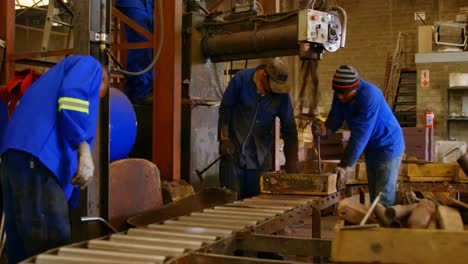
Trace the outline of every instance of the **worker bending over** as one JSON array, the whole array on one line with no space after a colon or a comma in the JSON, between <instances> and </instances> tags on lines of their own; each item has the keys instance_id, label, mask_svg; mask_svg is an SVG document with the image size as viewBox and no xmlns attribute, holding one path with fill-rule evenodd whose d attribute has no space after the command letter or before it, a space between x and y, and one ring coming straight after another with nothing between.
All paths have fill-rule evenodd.
<instances>
[{"instance_id":1,"label":"worker bending over","mask_svg":"<svg viewBox=\"0 0 468 264\"><path fill-rule=\"evenodd\" d=\"M153 14L154 4L154 0L116 0L115 5L120 11L139 25L152 34L154 30L153 25L154 25ZM127 79L125 84L124 91L127 96L133 103L140 104L151 104L153 99L153 68L145 73L136 76L134 75L127 75ZM132 49L128 50L126 70L132 72L139 72L145 69L152 63L153 57L153 49L149 48L141 48L139 49ZM127 42L130 43L134 43L152 41L152 39L147 39L141 34L137 32L126 24L124 28Z\"/></svg>"},{"instance_id":2,"label":"worker bending over","mask_svg":"<svg viewBox=\"0 0 468 264\"><path fill-rule=\"evenodd\" d=\"M297 130L293 112L292 102L288 93L290 87L287 83L288 69L281 59L277 58L268 63L260 65L256 68L240 70L230 82L223 96L219 112L219 120L218 124L220 145L219 150L221 157L219 172L221 185L236 191L239 199L250 197L259 194L259 177L262 172L271 170L270 152L273 139L273 127L275 123L275 118L279 116L281 123L281 131L284 142L284 152L286 160L285 168L287 172L296 172L298 167L298 147Z\"/></svg>"},{"instance_id":3,"label":"worker bending over","mask_svg":"<svg viewBox=\"0 0 468 264\"><path fill-rule=\"evenodd\" d=\"M354 165L364 151L367 172L369 192L371 201L375 199L377 193L382 192L381 203L387 206L394 204L398 171L404 149L404 141L401 127L386 102L380 89L374 85L359 78L356 70L352 66L340 65L333 77L332 86L334 93L331 109L325 123L319 120L315 120L312 129L314 136L327 136L339 129L344 120L352 133L336 170L337 174L344 174L346 168Z\"/></svg>"},{"instance_id":4,"label":"worker bending over","mask_svg":"<svg viewBox=\"0 0 468 264\"><path fill-rule=\"evenodd\" d=\"M94 167L91 154L98 118L99 99L107 93L109 80L107 71L103 70L100 63L90 56L70 56L57 64L30 86L21 99L8 124L0 149L1 159L0 172L2 179L2 184L7 240L8 263L17 263L27 258L52 248L61 246L71 242L70 233L69 207L76 207L80 190L86 187L93 175Z\"/></svg>"}]
</instances>

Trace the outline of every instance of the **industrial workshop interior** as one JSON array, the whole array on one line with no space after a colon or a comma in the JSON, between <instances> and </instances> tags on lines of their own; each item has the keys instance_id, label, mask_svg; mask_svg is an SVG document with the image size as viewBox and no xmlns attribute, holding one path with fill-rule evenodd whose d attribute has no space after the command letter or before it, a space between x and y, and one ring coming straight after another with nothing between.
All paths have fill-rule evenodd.
<instances>
[{"instance_id":1,"label":"industrial workshop interior","mask_svg":"<svg viewBox=\"0 0 468 264\"><path fill-rule=\"evenodd\" d=\"M76 264L173 263L187 264L354 263L467 263L468 255L468 26L468 0L0 0L0 184L1 188L0 263Z\"/></svg>"}]
</instances>

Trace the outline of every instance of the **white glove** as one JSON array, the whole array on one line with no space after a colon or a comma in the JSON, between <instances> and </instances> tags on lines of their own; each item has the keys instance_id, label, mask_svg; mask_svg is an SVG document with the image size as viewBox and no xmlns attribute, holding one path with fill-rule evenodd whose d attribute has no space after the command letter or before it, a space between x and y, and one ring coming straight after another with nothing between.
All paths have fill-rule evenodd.
<instances>
[{"instance_id":1,"label":"white glove","mask_svg":"<svg viewBox=\"0 0 468 264\"><path fill-rule=\"evenodd\" d=\"M72 185L79 185L82 190L86 187L93 177L94 167L89 144L85 141L84 141L78 145L78 167L77 171L71 180Z\"/></svg>"},{"instance_id":2,"label":"white glove","mask_svg":"<svg viewBox=\"0 0 468 264\"><path fill-rule=\"evenodd\" d=\"M340 191L344 186L346 182L346 172L345 168L339 166L335 168L335 172L337 175L337 181L336 183L337 191Z\"/></svg>"}]
</instances>

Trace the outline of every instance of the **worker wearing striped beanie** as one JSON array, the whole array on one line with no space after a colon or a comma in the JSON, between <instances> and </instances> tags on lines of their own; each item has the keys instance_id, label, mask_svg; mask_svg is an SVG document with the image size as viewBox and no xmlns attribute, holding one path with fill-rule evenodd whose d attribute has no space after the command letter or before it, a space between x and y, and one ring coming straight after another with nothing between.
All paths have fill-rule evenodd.
<instances>
[{"instance_id":1,"label":"worker wearing striped beanie","mask_svg":"<svg viewBox=\"0 0 468 264\"><path fill-rule=\"evenodd\" d=\"M386 101L380 89L375 85L360 78L355 68L348 65L340 65L332 79L332 86L334 94L331 108L325 123L319 120L314 121L312 132L316 136L328 136L340 129L345 121L351 132L350 138L338 165L335 171L339 176L338 181L345 181L346 167L352 167L364 152L365 158L370 198L373 200L382 192L380 202L386 206L393 205L395 198L395 191L398 172L405 146L401 128Z\"/></svg>"},{"instance_id":2,"label":"worker wearing striped beanie","mask_svg":"<svg viewBox=\"0 0 468 264\"><path fill-rule=\"evenodd\" d=\"M359 77L357 72L354 68L354 67L347 65L341 65L336 71L336 72L333 77L332 84L332 86L335 92L342 93L350 92L350 91L354 90L358 87L359 83Z\"/></svg>"}]
</instances>

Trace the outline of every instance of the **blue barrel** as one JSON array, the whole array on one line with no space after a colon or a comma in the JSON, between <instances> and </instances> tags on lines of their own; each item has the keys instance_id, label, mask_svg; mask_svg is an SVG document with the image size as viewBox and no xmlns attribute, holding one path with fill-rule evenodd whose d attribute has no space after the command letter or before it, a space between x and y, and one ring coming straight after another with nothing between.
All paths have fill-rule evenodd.
<instances>
[{"instance_id":1,"label":"blue barrel","mask_svg":"<svg viewBox=\"0 0 468 264\"><path fill-rule=\"evenodd\" d=\"M110 88L110 162L121 159L127 158L134 145L137 132L137 121L135 112L132 104L125 94L121 91L115 88Z\"/></svg>"}]
</instances>

